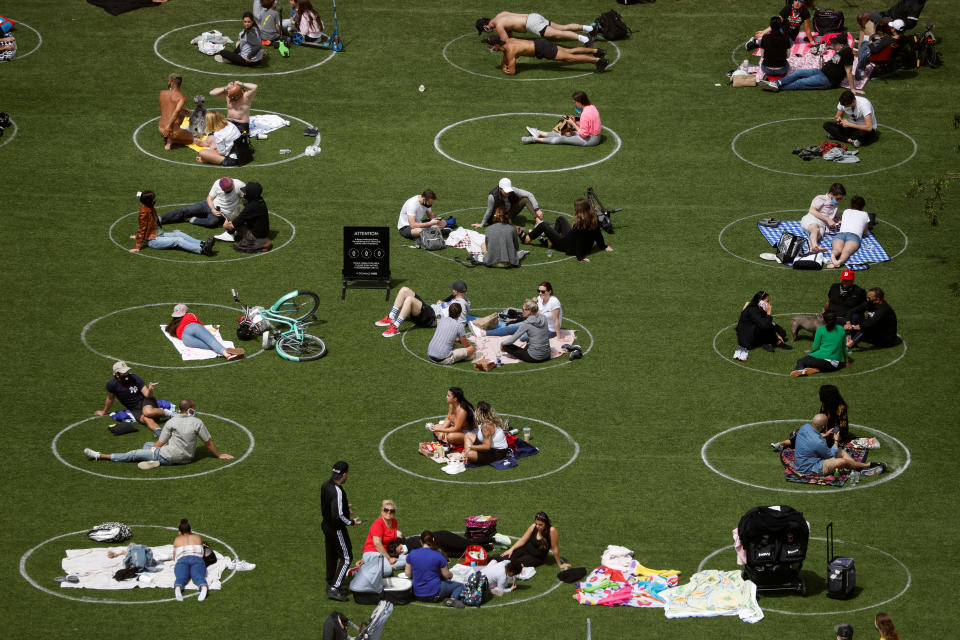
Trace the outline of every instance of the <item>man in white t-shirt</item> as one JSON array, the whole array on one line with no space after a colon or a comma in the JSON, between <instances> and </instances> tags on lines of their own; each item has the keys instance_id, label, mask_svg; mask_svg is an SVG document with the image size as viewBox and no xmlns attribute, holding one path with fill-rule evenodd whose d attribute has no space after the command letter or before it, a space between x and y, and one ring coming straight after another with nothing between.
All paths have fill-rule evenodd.
<instances>
[{"instance_id":1,"label":"man in white t-shirt","mask_svg":"<svg viewBox=\"0 0 960 640\"><path fill-rule=\"evenodd\" d=\"M864 210L865 200L860 196L853 196L851 200L851 208L843 211L839 231L833 240L831 252L831 263L825 265L825 268L841 268L846 262L859 248L862 242L862 238L868 233L868 226L870 221L869 214Z\"/></svg>"},{"instance_id":2,"label":"man in white t-shirt","mask_svg":"<svg viewBox=\"0 0 960 640\"><path fill-rule=\"evenodd\" d=\"M862 96L855 96L852 91L846 90L841 95L833 121L824 123L823 127L832 139L850 143L857 147L871 143L876 139L878 124L873 106L870 100Z\"/></svg>"},{"instance_id":3,"label":"man in white t-shirt","mask_svg":"<svg viewBox=\"0 0 960 640\"><path fill-rule=\"evenodd\" d=\"M446 228L446 220L435 216L432 210L432 206L436 200L436 194L430 189L426 189L422 194L413 196L406 200L402 208L398 219L397 228L401 236L408 239L413 239L419 237L423 229L429 227L436 227L442 230Z\"/></svg>"},{"instance_id":4,"label":"man in white t-shirt","mask_svg":"<svg viewBox=\"0 0 960 640\"><path fill-rule=\"evenodd\" d=\"M480 569L482 573L488 580L488 587L493 595L500 596L516 588L516 577L524 566L517 560L504 559L500 561L492 561Z\"/></svg>"},{"instance_id":5,"label":"man in white t-shirt","mask_svg":"<svg viewBox=\"0 0 960 640\"><path fill-rule=\"evenodd\" d=\"M161 217L161 224L165 225L179 222L188 221L192 224L212 228L223 226L224 220L233 220L241 209L241 190L246 186L243 181L224 176L214 182L205 200L168 212Z\"/></svg>"}]
</instances>

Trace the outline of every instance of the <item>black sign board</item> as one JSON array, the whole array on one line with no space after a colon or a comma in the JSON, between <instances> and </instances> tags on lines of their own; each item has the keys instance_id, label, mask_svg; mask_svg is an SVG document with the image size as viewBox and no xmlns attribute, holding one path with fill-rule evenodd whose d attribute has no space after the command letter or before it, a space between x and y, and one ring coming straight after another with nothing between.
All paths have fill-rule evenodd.
<instances>
[{"instance_id":1,"label":"black sign board","mask_svg":"<svg viewBox=\"0 0 960 640\"><path fill-rule=\"evenodd\" d=\"M390 228L381 226L345 226L343 230L343 258L341 299L345 299L346 288L385 288L387 297L389 297L391 279L389 260L389 246ZM364 284L350 284L356 282Z\"/></svg>"}]
</instances>

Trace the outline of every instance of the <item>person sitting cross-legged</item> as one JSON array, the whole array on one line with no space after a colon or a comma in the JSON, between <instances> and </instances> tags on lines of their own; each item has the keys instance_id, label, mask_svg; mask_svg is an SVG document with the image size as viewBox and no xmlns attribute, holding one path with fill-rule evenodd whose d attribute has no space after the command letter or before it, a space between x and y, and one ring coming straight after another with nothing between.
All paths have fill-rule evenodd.
<instances>
[{"instance_id":1,"label":"person sitting cross-legged","mask_svg":"<svg viewBox=\"0 0 960 640\"><path fill-rule=\"evenodd\" d=\"M855 461L844 449L839 448L840 437L839 430L832 433L832 446L828 446L824 436L824 432L829 418L823 413L817 413L811 422L802 426L796 436L795 462L797 471L805 475L830 475L841 469L857 470L867 477L885 472L887 468L887 464L875 462L867 463Z\"/></svg>"},{"instance_id":2,"label":"person sitting cross-legged","mask_svg":"<svg viewBox=\"0 0 960 640\"><path fill-rule=\"evenodd\" d=\"M436 602L443 600L445 606L456 608L465 608L461 596L464 585L452 580L452 575L448 567L448 558L437 548L432 531L424 530L419 538L422 546L409 552L404 570L405 576L412 579L414 597L421 601Z\"/></svg>"},{"instance_id":3,"label":"person sitting cross-legged","mask_svg":"<svg viewBox=\"0 0 960 640\"><path fill-rule=\"evenodd\" d=\"M433 337L428 346L428 356L433 362L443 365L449 365L468 359L474 354L476 347L467 341L463 323L459 319L462 312L460 304L455 302L448 307L448 315L437 317L437 326ZM459 343L460 347L455 347Z\"/></svg>"},{"instance_id":4,"label":"person sitting cross-legged","mask_svg":"<svg viewBox=\"0 0 960 640\"><path fill-rule=\"evenodd\" d=\"M855 309L851 315L851 321L843 325L846 331L851 332L847 340L848 349L857 346L862 340L877 347L889 347L895 345L898 339L896 314L890 305L885 300L883 289L877 287L867 290L867 300L862 306Z\"/></svg>"},{"instance_id":5,"label":"person sitting cross-legged","mask_svg":"<svg viewBox=\"0 0 960 640\"><path fill-rule=\"evenodd\" d=\"M850 365L851 361L847 353L846 344L846 335L842 326L838 325L836 313L829 309L823 312L823 325L818 327L815 332L813 345L808 355L799 359L790 375L793 378L824 372L833 372Z\"/></svg>"}]
</instances>

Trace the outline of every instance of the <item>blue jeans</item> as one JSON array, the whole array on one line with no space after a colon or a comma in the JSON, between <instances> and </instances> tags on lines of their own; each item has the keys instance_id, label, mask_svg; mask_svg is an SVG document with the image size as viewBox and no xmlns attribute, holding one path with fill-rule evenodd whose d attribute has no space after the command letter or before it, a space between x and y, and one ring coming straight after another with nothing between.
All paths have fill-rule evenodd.
<instances>
[{"instance_id":1,"label":"blue jeans","mask_svg":"<svg viewBox=\"0 0 960 640\"><path fill-rule=\"evenodd\" d=\"M519 327L521 323L507 324L500 323L496 328L486 331L486 336L502 336L513 335ZM551 331L547 333L549 338L554 338L557 334ZM526 341L525 334L517 339Z\"/></svg>"},{"instance_id":2,"label":"blue jeans","mask_svg":"<svg viewBox=\"0 0 960 640\"><path fill-rule=\"evenodd\" d=\"M111 461L116 462L158 461L163 465L170 464L160 455L161 447L154 447L154 442L146 442L141 449L133 450L123 453L116 453L110 454Z\"/></svg>"},{"instance_id":3,"label":"blue jeans","mask_svg":"<svg viewBox=\"0 0 960 640\"><path fill-rule=\"evenodd\" d=\"M211 332L206 329L201 323L190 323L184 330L181 339L186 346L193 348L208 349L213 351L220 355L224 353L224 347Z\"/></svg>"},{"instance_id":4,"label":"blue jeans","mask_svg":"<svg viewBox=\"0 0 960 640\"><path fill-rule=\"evenodd\" d=\"M180 248L186 251L199 254L201 253L201 241L194 238L181 231L166 231L161 235L159 235L153 240L148 241L147 246L153 249L165 249Z\"/></svg>"},{"instance_id":5,"label":"blue jeans","mask_svg":"<svg viewBox=\"0 0 960 640\"><path fill-rule=\"evenodd\" d=\"M438 600L444 600L448 598L451 598L459 600L461 597L461 593L465 584L453 581L443 580L442 579L439 591L437 595Z\"/></svg>"},{"instance_id":6,"label":"blue jeans","mask_svg":"<svg viewBox=\"0 0 960 640\"><path fill-rule=\"evenodd\" d=\"M778 81L780 90L831 89L832 85L829 79L818 69L801 69L786 76Z\"/></svg>"},{"instance_id":7,"label":"blue jeans","mask_svg":"<svg viewBox=\"0 0 960 640\"><path fill-rule=\"evenodd\" d=\"M213 228L222 226L224 218L214 214L208 205L206 200L204 200L185 207L168 212L161 217L161 224L164 225L172 223L182 222L194 218L191 224Z\"/></svg>"},{"instance_id":8,"label":"blue jeans","mask_svg":"<svg viewBox=\"0 0 960 640\"><path fill-rule=\"evenodd\" d=\"M196 556L184 556L177 560L174 568L175 578L175 586L183 588L191 579L195 585L199 587L207 585L206 576L207 569L202 557Z\"/></svg>"},{"instance_id":9,"label":"blue jeans","mask_svg":"<svg viewBox=\"0 0 960 640\"><path fill-rule=\"evenodd\" d=\"M761 61L760 67L762 72L768 76L786 76L790 70L789 66L777 68L769 67Z\"/></svg>"}]
</instances>

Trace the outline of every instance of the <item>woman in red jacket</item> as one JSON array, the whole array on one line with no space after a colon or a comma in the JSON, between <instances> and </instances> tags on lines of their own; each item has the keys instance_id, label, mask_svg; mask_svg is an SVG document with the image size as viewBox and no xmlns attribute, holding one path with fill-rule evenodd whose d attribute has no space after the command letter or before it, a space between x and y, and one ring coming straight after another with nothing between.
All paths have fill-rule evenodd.
<instances>
[{"instance_id":1,"label":"woman in red jacket","mask_svg":"<svg viewBox=\"0 0 960 640\"><path fill-rule=\"evenodd\" d=\"M209 331L204 327L195 314L189 312L187 305L181 303L174 306L171 320L165 329L168 334L182 340L185 345L192 348L207 349L213 351L229 360L240 358L245 354L244 349L226 347Z\"/></svg>"}]
</instances>

